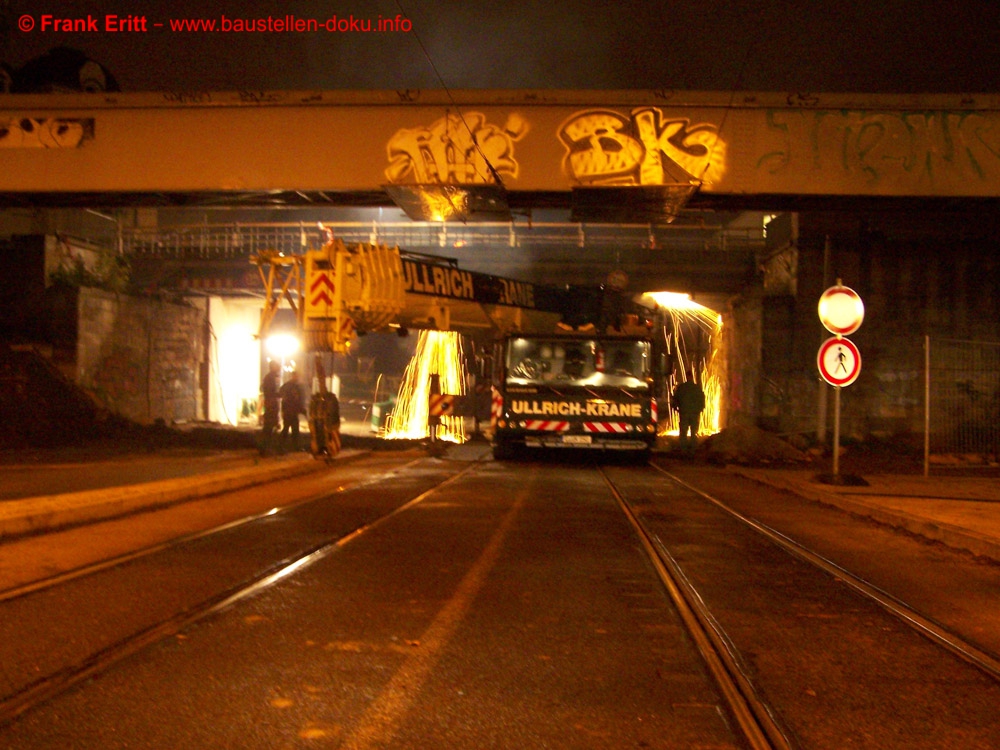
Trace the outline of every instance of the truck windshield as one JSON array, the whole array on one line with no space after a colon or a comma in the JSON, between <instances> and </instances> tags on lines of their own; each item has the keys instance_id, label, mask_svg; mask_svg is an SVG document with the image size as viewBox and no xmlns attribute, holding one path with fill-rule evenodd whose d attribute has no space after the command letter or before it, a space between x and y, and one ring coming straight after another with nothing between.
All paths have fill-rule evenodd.
<instances>
[{"instance_id":1,"label":"truck windshield","mask_svg":"<svg viewBox=\"0 0 1000 750\"><path fill-rule=\"evenodd\" d=\"M507 352L507 383L511 385L530 385L543 384L557 386L575 385L592 387L611 386L634 388L646 387L650 369L650 342L641 340L591 339L567 339L518 337L510 340Z\"/></svg>"}]
</instances>

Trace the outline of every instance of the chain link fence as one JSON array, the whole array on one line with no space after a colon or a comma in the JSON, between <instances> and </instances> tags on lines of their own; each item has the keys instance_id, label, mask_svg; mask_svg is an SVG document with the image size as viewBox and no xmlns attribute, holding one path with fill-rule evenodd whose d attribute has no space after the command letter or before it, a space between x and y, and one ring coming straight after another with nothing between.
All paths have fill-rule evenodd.
<instances>
[{"instance_id":1,"label":"chain link fence","mask_svg":"<svg viewBox=\"0 0 1000 750\"><path fill-rule=\"evenodd\" d=\"M925 428L924 473L929 474L932 454L934 464L995 465L1000 457L1000 342L977 341L926 337L925 342Z\"/></svg>"}]
</instances>

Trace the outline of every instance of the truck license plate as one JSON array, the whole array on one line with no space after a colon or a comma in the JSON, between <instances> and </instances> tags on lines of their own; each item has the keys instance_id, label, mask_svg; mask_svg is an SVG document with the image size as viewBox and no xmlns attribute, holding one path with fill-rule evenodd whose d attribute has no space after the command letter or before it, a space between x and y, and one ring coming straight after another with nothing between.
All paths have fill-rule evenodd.
<instances>
[{"instance_id":1,"label":"truck license plate","mask_svg":"<svg viewBox=\"0 0 1000 750\"><path fill-rule=\"evenodd\" d=\"M591 444L591 435L563 435L562 440L563 444L575 445L587 445Z\"/></svg>"}]
</instances>

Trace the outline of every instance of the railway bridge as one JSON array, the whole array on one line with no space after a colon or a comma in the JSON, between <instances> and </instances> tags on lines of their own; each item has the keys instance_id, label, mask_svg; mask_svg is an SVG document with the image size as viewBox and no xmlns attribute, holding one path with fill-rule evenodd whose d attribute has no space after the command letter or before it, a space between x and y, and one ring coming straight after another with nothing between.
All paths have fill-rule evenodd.
<instances>
[{"instance_id":1,"label":"railway bridge","mask_svg":"<svg viewBox=\"0 0 1000 750\"><path fill-rule=\"evenodd\" d=\"M907 432L923 419L918 357L926 336L996 341L998 322L997 209L1000 196L1000 100L996 96L647 91L415 91L273 91L4 95L0 100L0 236L3 337L66 352L68 375L124 413L145 420L230 419L216 386L230 343L223 331L255 321L262 288L248 259L261 249L298 252L331 232L348 242L378 242L449 259L463 269L545 284L617 284L633 292L666 290L686 293L723 315L724 422L752 421L785 432L822 431L823 410L814 357L824 334L814 310L820 293L838 278L861 293L869 312L856 340L865 356L865 374L851 389L844 413L852 434ZM88 289L73 299L72 323L57 317L67 304L51 283L60 279ZM968 392L989 391L975 376ZM240 388L257 390L254 374Z\"/></svg>"}]
</instances>

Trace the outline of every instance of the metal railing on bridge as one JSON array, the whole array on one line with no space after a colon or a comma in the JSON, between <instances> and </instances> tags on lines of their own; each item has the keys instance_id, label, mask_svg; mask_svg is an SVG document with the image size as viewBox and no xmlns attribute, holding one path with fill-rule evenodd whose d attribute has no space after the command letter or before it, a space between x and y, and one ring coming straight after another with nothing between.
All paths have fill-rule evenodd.
<instances>
[{"instance_id":1,"label":"metal railing on bridge","mask_svg":"<svg viewBox=\"0 0 1000 750\"><path fill-rule=\"evenodd\" d=\"M122 229L121 250L125 255L151 258L185 260L220 260L248 258L264 250L293 254L320 247L330 232L349 245L357 243L383 244L421 252L432 250L440 252L463 247L514 248L577 247L581 249L638 248L657 250L668 256L671 251L730 252L754 252L763 249L763 233L759 230L725 228L707 225L588 225L562 222L486 223L464 226L406 221L402 222L352 222L314 223L248 223L202 224Z\"/></svg>"}]
</instances>

